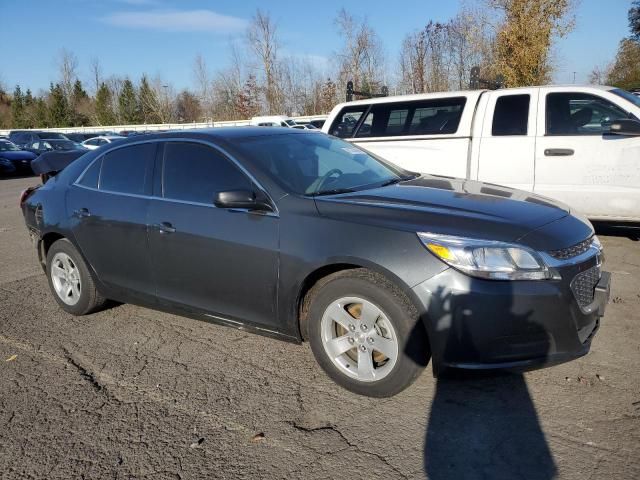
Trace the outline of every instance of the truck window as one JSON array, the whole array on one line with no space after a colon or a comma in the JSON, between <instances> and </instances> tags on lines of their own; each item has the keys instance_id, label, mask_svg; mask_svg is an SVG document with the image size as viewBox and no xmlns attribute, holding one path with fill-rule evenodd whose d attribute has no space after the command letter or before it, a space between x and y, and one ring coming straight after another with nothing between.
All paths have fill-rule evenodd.
<instances>
[{"instance_id":1,"label":"truck window","mask_svg":"<svg viewBox=\"0 0 640 480\"><path fill-rule=\"evenodd\" d=\"M350 138L353 134L356 126L362 116L367 109L366 105L365 107L355 108L348 108L341 111L334 121L329 131L331 135L341 138Z\"/></svg>"},{"instance_id":2,"label":"truck window","mask_svg":"<svg viewBox=\"0 0 640 480\"><path fill-rule=\"evenodd\" d=\"M421 100L409 102L382 104L374 104L359 128L355 136L356 138L419 135L453 134L457 131L466 100L465 96L441 99Z\"/></svg>"},{"instance_id":3,"label":"truck window","mask_svg":"<svg viewBox=\"0 0 640 480\"><path fill-rule=\"evenodd\" d=\"M493 118L492 129L492 136L502 136L527 135L530 99L530 95L525 94L519 95L504 95L499 97L496 102Z\"/></svg>"},{"instance_id":4,"label":"truck window","mask_svg":"<svg viewBox=\"0 0 640 480\"><path fill-rule=\"evenodd\" d=\"M559 92L546 94L546 135L599 135L609 132L611 123L616 120L629 118L629 113L604 98L589 94L574 92Z\"/></svg>"}]
</instances>

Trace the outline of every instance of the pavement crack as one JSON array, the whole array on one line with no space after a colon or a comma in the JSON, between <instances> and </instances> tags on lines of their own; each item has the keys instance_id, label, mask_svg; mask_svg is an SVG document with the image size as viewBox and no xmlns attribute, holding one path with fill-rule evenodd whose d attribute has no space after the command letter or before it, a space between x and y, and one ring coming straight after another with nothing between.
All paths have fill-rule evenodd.
<instances>
[{"instance_id":1,"label":"pavement crack","mask_svg":"<svg viewBox=\"0 0 640 480\"><path fill-rule=\"evenodd\" d=\"M396 473L402 478L406 479L410 478L402 472L388 461L388 459L381 454L364 449L357 444L350 441L342 432L338 427L333 424L329 424L312 427L308 427L301 425L294 421L285 422L293 427L293 428L306 434L312 434L319 431L331 431L336 433L343 441L347 446L347 448L352 448L361 454L372 456L377 458Z\"/></svg>"},{"instance_id":2,"label":"pavement crack","mask_svg":"<svg viewBox=\"0 0 640 480\"><path fill-rule=\"evenodd\" d=\"M107 385L100 378L89 361L80 354L72 352L65 347L64 350L65 357L69 364L76 368L82 378L89 382L92 387L98 392L103 393L107 393Z\"/></svg>"}]
</instances>

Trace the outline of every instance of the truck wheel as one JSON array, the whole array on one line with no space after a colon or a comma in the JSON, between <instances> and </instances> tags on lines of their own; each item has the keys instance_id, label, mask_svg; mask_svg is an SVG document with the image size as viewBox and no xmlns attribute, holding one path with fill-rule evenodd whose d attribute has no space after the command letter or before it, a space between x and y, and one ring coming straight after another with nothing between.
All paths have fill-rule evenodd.
<instances>
[{"instance_id":1,"label":"truck wheel","mask_svg":"<svg viewBox=\"0 0 640 480\"><path fill-rule=\"evenodd\" d=\"M98 291L91 275L82 257L70 241L66 239L60 239L53 243L47 252L46 265L46 271L49 285L55 299L62 309L74 315L84 315L92 312L103 306L106 300Z\"/></svg>"},{"instance_id":2,"label":"truck wheel","mask_svg":"<svg viewBox=\"0 0 640 480\"><path fill-rule=\"evenodd\" d=\"M336 273L322 279L311 289L306 298L308 335L315 358L328 375L337 383L347 389L358 394L375 397L388 397L398 393L413 383L425 367L430 357L428 341L414 306L404 294L383 276L364 269L354 269Z\"/></svg>"}]
</instances>

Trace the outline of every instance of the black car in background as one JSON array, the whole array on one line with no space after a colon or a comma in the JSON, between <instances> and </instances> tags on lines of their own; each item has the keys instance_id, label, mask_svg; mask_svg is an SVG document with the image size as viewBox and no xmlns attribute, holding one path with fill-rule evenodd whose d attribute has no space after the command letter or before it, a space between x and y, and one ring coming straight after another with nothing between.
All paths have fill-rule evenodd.
<instances>
[{"instance_id":1,"label":"black car in background","mask_svg":"<svg viewBox=\"0 0 640 480\"><path fill-rule=\"evenodd\" d=\"M7 140L0 139L0 174L6 175L15 174L33 174L30 164L32 160L38 157L34 153L22 150L14 144Z\"/></svg>"},{"instance_id":2,"label":"black car in background","mask_svg":"<svg viewBox=\"0 0 640 480\"><path fill-rule=\"evenodd\" d=\"M52 151L61 151L86 150L82 146L66 138L64 139L38 139L27 144L22 148L26 151L39 155L42 153Z\"/></svg>"},{"instance_id":3,"label":"black car in background","mask_svg":"<svg viewBox=\"0 0 640 480\"><path fill-rule=\"evenodd\" d=\"M108 299L144 305L292 341L308 340L319 364L338 383L356 393L388 397L410 385L432 358L434 374L448 368L528 368L565 361L587 354L608 300L610 274L602 271L602 249L588 220L572 215L567 207L533 194L502 188L499 192L484 183L409 173L334 137L288 128L240 127L135 136L84 154L39 188L25 195L20 205L54 298L61 308L77 316L99 309Z\"/></svg>"},{"instance_id":4,"label":"black car in background","mask_svg":"<svg viewBox=\"0 0 640 480\"><path fill-rule=\"evenodd\" d=\"M56 132L26 130L12 130L9 134L9 140L21 148L39 140L68 140L66 136L60 133Z\"/></svg>"}]
</instances>

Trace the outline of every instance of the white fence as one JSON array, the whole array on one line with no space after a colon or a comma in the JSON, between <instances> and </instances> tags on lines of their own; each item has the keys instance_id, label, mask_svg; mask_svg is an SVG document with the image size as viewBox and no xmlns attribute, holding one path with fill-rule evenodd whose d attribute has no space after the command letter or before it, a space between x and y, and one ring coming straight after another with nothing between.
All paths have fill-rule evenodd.
<instances>
[{"instance_id":1,"label":"white fence","mask_svg":"<svg viewBox=\"0 0 640 480\"><path fill-rule=\"evenodd\" d=\"M43 129L33 129L39 131L50 131L64 133L83 133L106 132L139 131L178 130L220 127L245 126L250 124L250 120L239 120L237 121L203 122L195 123L148 124L134 125L91 126L87 127L41 128ZM315 116L308 116L290 117L297 122L305 122L318 119L326 119L328 115L319 115ZM0 130L0 135L7 135L11 130Z\"/></svg>"}]
</instances>

